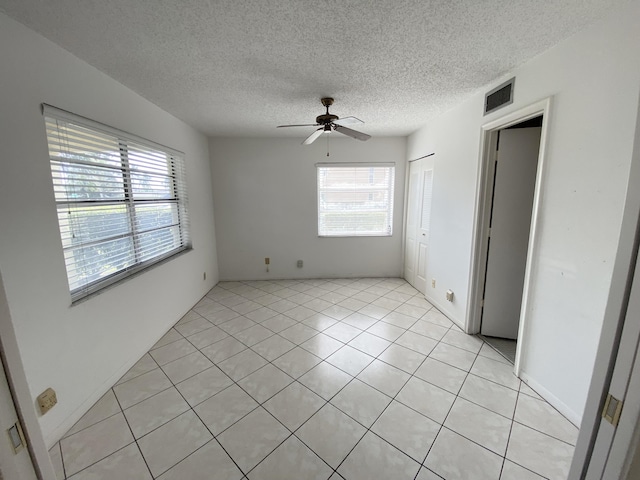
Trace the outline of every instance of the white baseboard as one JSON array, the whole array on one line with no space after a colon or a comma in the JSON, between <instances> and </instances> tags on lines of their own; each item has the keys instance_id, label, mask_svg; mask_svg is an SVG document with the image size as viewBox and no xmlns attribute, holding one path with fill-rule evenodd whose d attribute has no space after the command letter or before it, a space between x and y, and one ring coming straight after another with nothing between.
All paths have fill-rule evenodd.
<instances>
[{"instance_id":1,"label":"white baseboard","mask_svg":"<svg viewBox=\"0 0 640 480\"><path fill-rule=\"evenodd\" d=\"M452 312L447 308L446 304L444 304L437 299L425 294L425 299L430 303L436 308L450 320L463 331L466 333L467 332L464 320L462 322L454 316Z\"/></svg>"},{"instance_id":2,"label":"white baseboard","mask_svg":"<svg viewBox=\"0 0 640 480\"><path fill-rule=\"evenodd\" d=\"M151 341L138 356L130 358L121 365L111 377L110 377L97 389L71 414L66 418L44 438L47 448L49 449L62 438L64 434L72 428L82 417L108 390L114 386L116 382L126 374L132 366L139 361L141 357L145 355L174 325L178 320L169 325L161 335Z\"/></svg>"},{"instance_id":3,"label":"white baseboard","mask_svg":"<svg viewBox=\"0 0 640 480\"><path fill-rule=\"evenodd\" d=\"M559 399L526 373L521 371L520 378L530 387L574 425L579 428L582 420L582 416L575 412Z\"/></svg>"}]
</instances>

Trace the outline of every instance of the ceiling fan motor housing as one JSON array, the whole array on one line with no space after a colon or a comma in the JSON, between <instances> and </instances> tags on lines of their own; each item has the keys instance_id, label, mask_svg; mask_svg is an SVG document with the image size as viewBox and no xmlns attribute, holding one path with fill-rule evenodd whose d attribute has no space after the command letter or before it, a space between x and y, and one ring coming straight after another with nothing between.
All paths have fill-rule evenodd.
<instances>
[{"instance_id":1,"label":"ceiling fan motor housing","mask_svg":"<svg viewBox=\"0 0 640 480\"><path fill-rule=\"evenodd\" d=\"M330 123L339 119L339 117L335 115L331 114L324 114L316 117L316 123L323 125Z\"/></svg>"}]
</instances>

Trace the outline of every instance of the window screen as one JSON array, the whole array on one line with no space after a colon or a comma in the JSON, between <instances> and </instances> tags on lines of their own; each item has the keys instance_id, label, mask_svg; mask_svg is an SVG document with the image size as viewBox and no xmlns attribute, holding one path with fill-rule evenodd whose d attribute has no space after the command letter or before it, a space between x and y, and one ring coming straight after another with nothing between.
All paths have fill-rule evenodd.
<instances>
[{"instance_id":1,"label":"window screen","mask_svg":"<svg viewBox=\"0 0 640 480\"><path fill-rule=\"evenodd\" d=\"M183 157L180 153L100 124L45 105L44 112L56 206L69 285L73 301L78 299L185 249L190 247Z\"/></svg>"},{"instance_id":2,"label":"window screen","mask_svg":"<svg viewBox=\"0 0 640 480\"><path fill-rule=\"evenodd\" d=\"M390 164L317 164L318 197L318 236L392 236L394 181L395 166Z\"/></svg>"}]
</instances>

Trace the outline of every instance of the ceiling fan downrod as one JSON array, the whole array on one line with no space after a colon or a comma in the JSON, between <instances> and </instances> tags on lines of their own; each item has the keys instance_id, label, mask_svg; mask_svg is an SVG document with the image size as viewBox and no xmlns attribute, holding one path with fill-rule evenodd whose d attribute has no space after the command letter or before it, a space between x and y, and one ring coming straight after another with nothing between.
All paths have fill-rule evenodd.
<instances>
[{"instance_id":1,"label":"ceiling fan downrod","mask_svg":"<svg viewBox=\"0 0 640 480\"><path fill-rule=\"evenodd\" d=\"M328 126L333 122L340 119L335 115L329 113L329 107L334 103L334 98L326 97L321 99L322 105L326 107L326 113L317 117L316 118L316 124ZM327 129L325 128L325 132Z\"/></svg>"}]
</instances>

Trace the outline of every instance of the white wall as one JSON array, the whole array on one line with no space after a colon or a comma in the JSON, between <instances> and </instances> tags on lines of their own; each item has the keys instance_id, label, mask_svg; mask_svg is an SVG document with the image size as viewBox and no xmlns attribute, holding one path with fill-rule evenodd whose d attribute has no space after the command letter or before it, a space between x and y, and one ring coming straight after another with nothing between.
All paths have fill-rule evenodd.
<instances>
[{"instance_id":1,"label":"white wall","mask_svg":"<svg viewBox=\"0 0 640 480\"><path fill-rule=\"evenodd\" d=\"M634 436L634 441L636 441L636 447L632 457L631 464L627 475L626 480L632 480L640 478L640 441L637 440L640 438L639 429L640 431L640 424L636 429L636 433Z\"/></svg>"},{"instance_id":2,"label":"white wall","mask_svg":"<svg viewBox=\"0 0 640 480\"><path fill-rule=\"evenodd\" d=\"M576 423L581 418L593 367L622 219L622 211L631 157L640 83L640 59L634 46L640 45L640 31L637 27L640 4L634 2L539 56L497 81L495 86L511 76L516 75L514 104L486 117L482 116L483 94L495 85L488 86L468 101L429 123L408 139L409 159L435 151L434 192L432 218L432 240L427 278L438 277L438 291L427 287L428 296L440 298L448 287L457 293L456 301L447 314L464 325L468 298L473 223L479 161L480 127L485 123L549 96L553 97L540 218L539 254L532 268L531 304L523 354L523 372L530 381L546 393L549 399Z\"/></svg>"},{"instance_id":3,"label":"white wall","mask_svg":"<svg viewBox=\"0 0 640 480\"><path fill-rule=\"evenodd\" d=\"M51 444L72 425L93 402L218 280L208 146L206 137L79 59L0 13L0 157L2 161L0 184L0 265L17 340L34 405L36 396L48 387L55 388L59 404L39 420L47 443ZM55 208L44 125L39 106L44 102L185 152L193 250L113 287L76 305L71 306ZM203 271L207 272L207 282L203 281Z\"/></svg>"},{"instance_id":4,"label":"white wall","mask_svg":"<svg viewBox=\"0 0 640 480\"><path fill-rule=\"evenodd\" d=\"M326 157L326 141L322 137L310 146L302 146L299 138L212 138L209 145L211 155L220 277L225 280L374 276L400 276L402 272L402 232L406 145L406 138L376 138L363 142L330 134L330 157ZM317 237L317 212L316 163L323 162L396 162L393 237L321 238ZM271 258L270 273L265 272L264 257ZM302 269L295 266L298 259L305 261Z\"/></svg>"}]
</instances>

